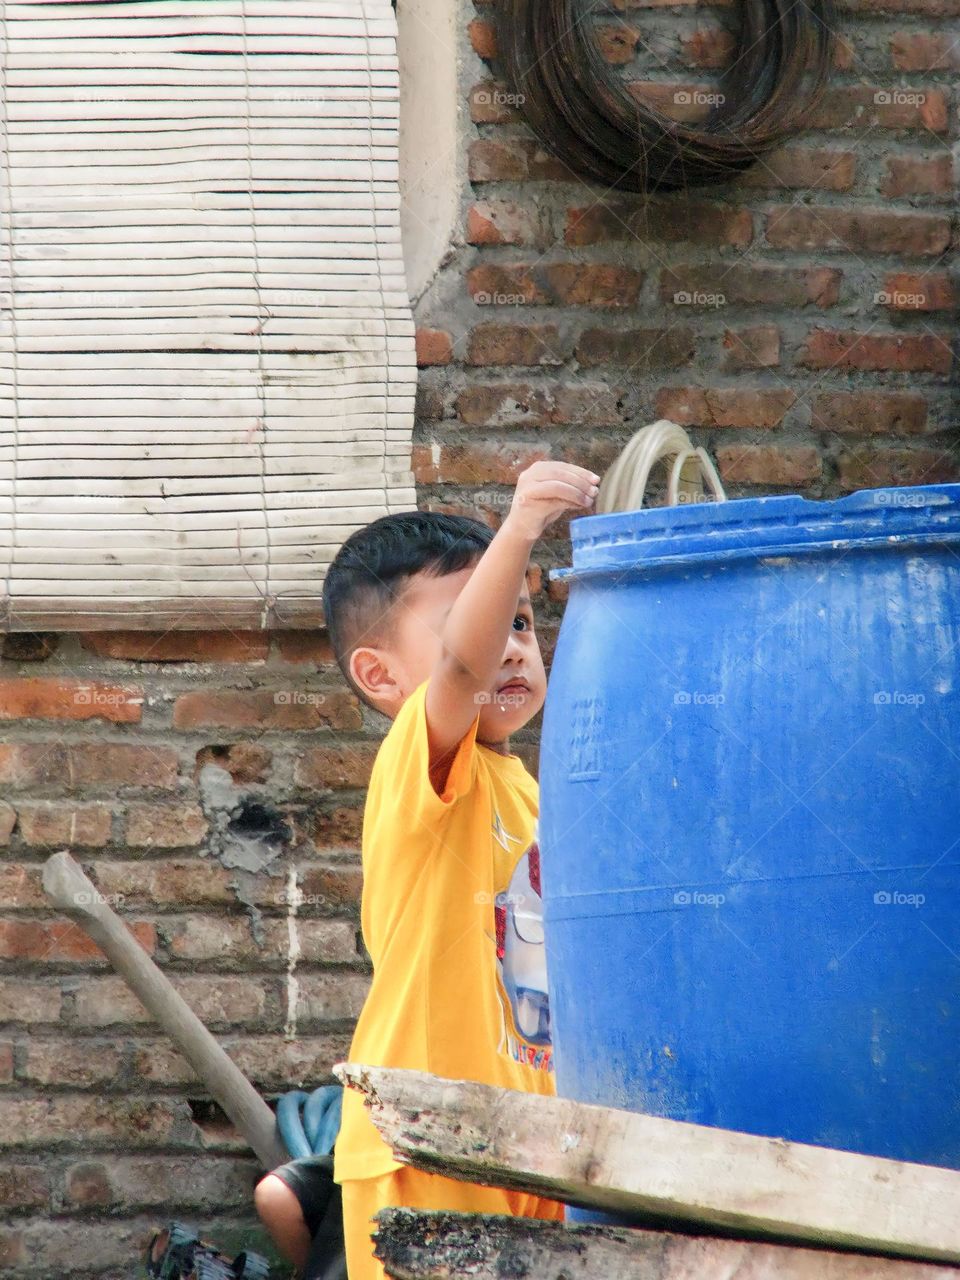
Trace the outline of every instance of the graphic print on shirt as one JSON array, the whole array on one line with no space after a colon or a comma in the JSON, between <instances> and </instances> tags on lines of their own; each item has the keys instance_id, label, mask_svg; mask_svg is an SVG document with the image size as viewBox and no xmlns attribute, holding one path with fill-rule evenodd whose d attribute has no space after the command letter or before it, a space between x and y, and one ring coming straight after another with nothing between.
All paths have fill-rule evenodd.
<instances>
[{"instance_id":1,"label":"graphic print on shirt","mask_svg":"<svg viewBox=\"0 0 960 1280\"><path fill-rule=\"evenodd\" d=\"M498 991L503 1018L503 1037L499 1047L515 1060L537 1069L549 1071L553 1069L540 873L538 830L535 825L533 840L516 863L507 887L495 895L494 904ZM505 832L499 814L495 814L493 831L495 840L505 849L516 838Z\"/></svg>"}]
</instances>

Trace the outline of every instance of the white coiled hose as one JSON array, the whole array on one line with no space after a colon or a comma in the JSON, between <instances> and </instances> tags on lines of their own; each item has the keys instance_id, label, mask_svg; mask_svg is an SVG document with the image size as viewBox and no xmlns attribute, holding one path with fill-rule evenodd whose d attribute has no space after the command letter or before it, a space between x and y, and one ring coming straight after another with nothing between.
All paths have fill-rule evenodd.
<instances>
[{"instance_id":1,"label":"white coiled hose","mask_svg":"<svg viewBox=\"0 0 960 1280\"><path fill-rule=\"evenodd\" d=\"M654 466L661 461L672 462L670 466L667 493L667 505L701 501L705 498L703 483L705 479L715 501L726 501L726 495L714 464L704 449L693 445L687 433L677 424L665 418L638 430L603 477L595 503L595 514L639 510L642 506L650 474Z\"/></svg>"}]
</instances>

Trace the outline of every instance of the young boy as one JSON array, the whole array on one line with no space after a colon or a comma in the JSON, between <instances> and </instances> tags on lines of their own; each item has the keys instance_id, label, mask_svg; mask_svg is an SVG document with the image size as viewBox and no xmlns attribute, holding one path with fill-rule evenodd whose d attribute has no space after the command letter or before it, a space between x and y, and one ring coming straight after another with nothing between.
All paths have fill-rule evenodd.
<instances>
[{"instance_id":1,"label":"young boy","mask_svg":"<svg viewBox=\"0 0 960 1280\"><path fill-rule=\"evenodd\" d=\"M394 721L374 761L364 813L362 931L375 973L350 1049L353 1062L405 1068L544 1094L554 1093L547 1007L536 827L539 788L519 757L509 751L509 736L537 715L545 699L546 679L524 583L531 549L550 522L572 507L582 514L593 504L599 477L573 464L541 460L521 473L509 513L495 535L477 520L415 511L384 517L348 537L327 573L323 606L331 642L342 673L359 698ZM385 1271L372 1255L372 1217L386 1205L562 1219L562 1207L554 1201L425 1174L397 1163L363 1108L361 1095L347 1089L335 1155L335 1178L341 1187L349 1280L382 1280Z\"/></svg>"}]
</instances>

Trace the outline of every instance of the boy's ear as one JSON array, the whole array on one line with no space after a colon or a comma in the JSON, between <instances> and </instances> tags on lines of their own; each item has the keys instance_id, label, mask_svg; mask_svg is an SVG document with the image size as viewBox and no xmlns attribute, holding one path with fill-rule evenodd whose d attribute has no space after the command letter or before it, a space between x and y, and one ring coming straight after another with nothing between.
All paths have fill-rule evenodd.
<instances>
[{"instance_id":1,"label":"boy's ear","mask_svg":"<svg viewBox=\"0 0 960 1280\"><path fill-rule=\"evenodd\" d=\"M402 691L396 679L389 654L380 649L369 647L357 647L350 656L350 672L357 685L374 704L383 708L387 714L393 714L403 700Z\"/></svg>"}]
</instances>

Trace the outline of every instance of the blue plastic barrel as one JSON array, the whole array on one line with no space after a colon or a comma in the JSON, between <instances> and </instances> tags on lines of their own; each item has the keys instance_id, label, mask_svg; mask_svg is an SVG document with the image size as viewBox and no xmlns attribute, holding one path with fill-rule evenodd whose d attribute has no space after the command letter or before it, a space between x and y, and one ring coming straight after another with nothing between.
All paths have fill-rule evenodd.
<instances>
[{"instance_id":1,"label":"blue plastic barrel","mask_svg":"<svg viewBox=\"0 0 960 1280\"><path fill-rule=\"evenodd\" d=\"M584 517L571 522L573 565L552 575L570 584L544 711L540 767L542 881L558 1092L569 1097L686 1121L960 1169L960 484L867 491L825 503L789 496Z\"/></svg>"}]
</instances>

